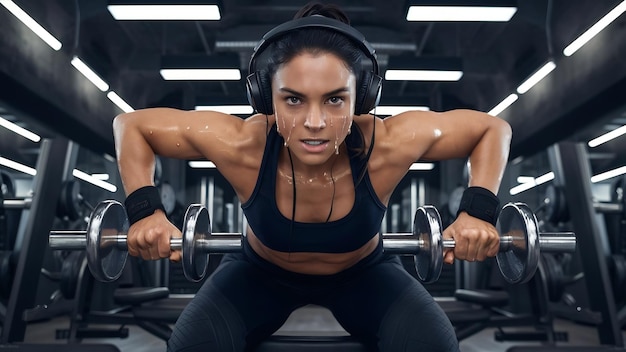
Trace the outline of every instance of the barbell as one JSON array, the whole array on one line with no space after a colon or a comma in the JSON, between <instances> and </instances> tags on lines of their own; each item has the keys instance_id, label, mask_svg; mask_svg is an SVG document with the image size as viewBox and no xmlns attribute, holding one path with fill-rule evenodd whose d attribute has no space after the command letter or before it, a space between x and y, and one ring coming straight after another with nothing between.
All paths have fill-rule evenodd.
<instances>
[{"instance_id":1,"label":"barbell","mask_svg":"<svg viewBox=\"0 0 626 352\"><path fill-rule=\"evenodd\" d=\"M536 270L541 250L552 252L570 252L575 250L576 242L574 234L570 232L539 234L536 217L524 203L509 203L503 207L497 224L500 234L500 251L496 257L501 272L506 281L514 284L526 282L533 276ZM89 268L96 279L104 282L115 281L121 274L128 255L126 241L128 229L128 220L123 205L117 201L107 200L102 202L94 209L86 231L50 231L49 246L54 249L75 250L86 250ZM443 248L453 249L455 244L454 240L443 240L441 218L434 206L421 206L414 216L413 233L401 233L383 234L383 248L386 253L402 255L413 255L418 276L421 281L427 283L434 282L439 278L443 264ZM242 244L242 235L238 233L212 233L207 208L198 204L191 204L186 212L182 230L182 238L171 238L170 243L172 250L181 250L183 273L188 280L196 282L202 280L206 273L210 255L240 252Z\"/></svg>"}]
</instances>

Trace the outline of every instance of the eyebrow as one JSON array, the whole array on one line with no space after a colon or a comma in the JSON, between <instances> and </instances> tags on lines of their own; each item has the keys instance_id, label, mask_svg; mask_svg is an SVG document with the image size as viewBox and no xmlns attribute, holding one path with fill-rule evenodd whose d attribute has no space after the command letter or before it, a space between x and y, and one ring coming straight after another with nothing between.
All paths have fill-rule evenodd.
<instances>
[{"instance_id":1,"label":"eyebrow","mask_svg":"<svg viewBox=\"0 0 626 352\"><path fill-rule=\"evenodd\" d=\"M340 88L339 88L324 94L324 96L331 96L340 93L349 92L349 88L347 87L342 87ZM285 92L301 97L305 96L306 95L295 90L289 88L283 87L284 88L279 88L279 91L284 92Z\"/></svg>"}]
</instances>

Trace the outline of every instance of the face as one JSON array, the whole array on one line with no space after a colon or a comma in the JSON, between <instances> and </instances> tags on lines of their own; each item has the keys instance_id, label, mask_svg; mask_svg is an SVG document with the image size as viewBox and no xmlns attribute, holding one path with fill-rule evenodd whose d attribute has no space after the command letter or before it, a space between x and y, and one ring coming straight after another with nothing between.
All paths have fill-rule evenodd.
<instances>
[{"instance_id":1,"label":"face","mask_svg":"<svg viewBox=\"0 0 626 352\"><path fill-rule=\"evenodd\" d=\"M330 159L342 144L351 126L354 111L355 89L356 81L354 75L342 60L333 54L325 53L314 55L305 52L295 57L277 70L272 81L272 96L277 127L292 153L299 160L308 165L322 164Z\"/></svg>"}]
</instances>

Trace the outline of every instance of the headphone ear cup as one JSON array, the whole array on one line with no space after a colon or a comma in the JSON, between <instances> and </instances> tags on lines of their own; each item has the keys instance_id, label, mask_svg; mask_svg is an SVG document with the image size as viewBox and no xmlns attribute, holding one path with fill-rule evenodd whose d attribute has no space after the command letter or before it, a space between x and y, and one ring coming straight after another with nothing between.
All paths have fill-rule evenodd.
<instances>
[{"instance_id":1,"label":"headphone ear cup","mask_svg":"<svg viewBox=\"0 0 626 352\"><path fill-rule=\"evenodd\" d=\"M248 100L251 106L259 113L269 115L273 114L271 91L271 82L266 71L261 70L248 75L246 80L247 94Z\"/></svg>"},{"instance_id":2,"label":"headphone ear cup","mask_svg":"<svg viewBox=\"0 0 626 352\"><path fill-rule=\"evenodd\" d=\"M382 77L370 71L363 71L361 74L361 79L358 86L357 95L355 106L355 114L359 115L368 113L379 103L382 87Z\"/></svg>"}]
</instances>

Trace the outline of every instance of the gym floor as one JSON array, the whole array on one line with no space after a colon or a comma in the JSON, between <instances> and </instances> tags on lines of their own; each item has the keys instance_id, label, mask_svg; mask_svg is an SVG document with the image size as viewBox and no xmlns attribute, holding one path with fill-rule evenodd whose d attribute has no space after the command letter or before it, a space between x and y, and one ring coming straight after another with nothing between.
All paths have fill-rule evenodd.
<instances>
[{"instance_id":1,"label":"gym floor","mask_svg":"<svg viewBox=\"0 0 626 352\"><path fill-rule=\"evenodd\" d=\"M313 306L307 306L294 312L278 333L284 335L340 335L345 334L328 310ZM125 339L93 339L85 340L85 343L107 343L115 345L122 351L144 352L165 351L165 342L157 338L136 326L129 326L129 337ZM540 346L539 342L498 342L494 340L494 329L486 329L462 341L461 342L461 352L505 351L511 346ZM599 342L596 328L582 325L563 320L555 319L555 330L569 333L569 342L558 344L564 346L597 346ZM46 322L31 325L27 328L25 341L29 343L64 343L54 339L56 329L66 329L69 325L69 319L60 317ZM623 337L626 341L626 331Z\"/></svg>"}]
</instances>

